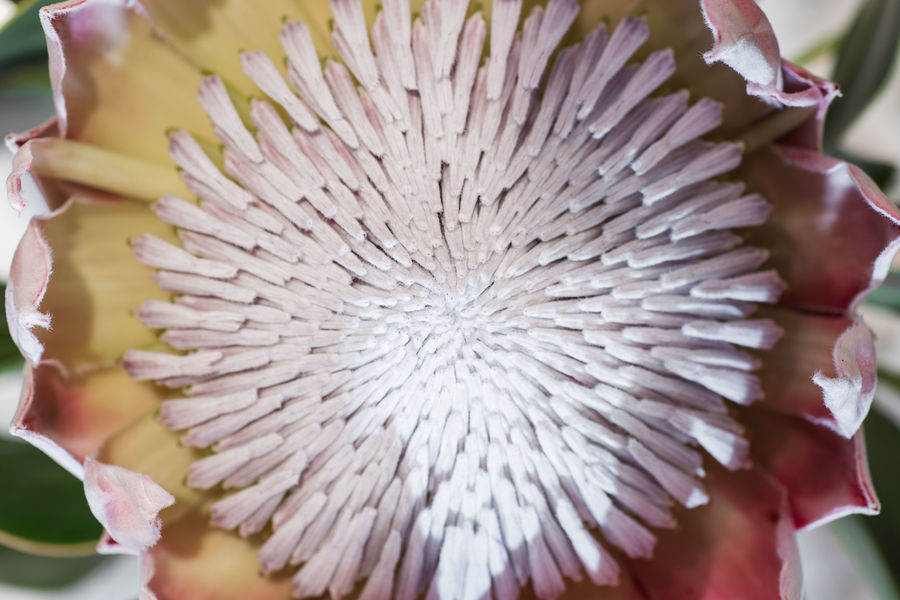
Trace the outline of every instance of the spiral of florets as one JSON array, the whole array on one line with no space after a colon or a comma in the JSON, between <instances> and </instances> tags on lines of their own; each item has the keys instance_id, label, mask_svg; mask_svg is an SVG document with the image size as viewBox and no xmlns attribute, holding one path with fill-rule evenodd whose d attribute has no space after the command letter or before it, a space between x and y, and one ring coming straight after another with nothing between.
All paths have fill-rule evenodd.
<instances>
[{"instance_id":1,"label":"spiral of florets","mask_svg":"<svg viewBox=\"0 0 900 600\"><path fill-rule=\"evenodd\" d=\"M741 146L701 139L720 124L720 105L682 93L655 93L676 68L671 50L660 50L635 63L632 56L649 36L643 20L626 18L611 32L601 25L575 46L559 47L578 10L573 0L552 0L519 23L520 1L494 2L489 49L486 21L463 0L429 0L413 24L405 0L386 0L369 33L357 0L334 0L334 43L343 61L320 62L305 24L287 23L280 38L288 57L287 77L260 51L242 54L245 72L266 95L241 116L218 77L206 80L199 95L223 145L224 174L185 131L171 135L171 154L200 204L165 196L154 206L161 218L179 228L182 248L145 235L134 242L139 260L158 269L157 282L177 299L143 304L138 316L182 355L129 351L125 361L132 375L185 391L163 405L161 419L188 444L211 450L190 468L191 486L234 490L212 505L212 523L245 535L269 532L258 558L267 573L294 565L296 595L341 597L363 581L362 597L509 598L530 583L540 599L558 596L567 577L611 585L619 574L611 547L633 558L651 554L655 527L673 526L672 503L693 507L706 502L702 450L730 469L744 465L748 445L726 404L754 402L762 394L751 349L768 349L781 334L774 322L751 317L759 303L775 301L783 288L776 272L760 270L768 253L745 245L734 230L764 223L769 205L737 184L714 179L740 163Z\"/></svg>"}]
</instances>

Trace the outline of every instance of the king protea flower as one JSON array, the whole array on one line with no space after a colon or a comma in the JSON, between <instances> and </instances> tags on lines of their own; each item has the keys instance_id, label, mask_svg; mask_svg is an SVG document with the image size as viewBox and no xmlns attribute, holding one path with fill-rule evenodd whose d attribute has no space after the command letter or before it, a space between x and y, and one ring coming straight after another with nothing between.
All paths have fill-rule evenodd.
<instances>
[{"instance_id":1,"label":"king protea flower","mask_svg":"<svg viewBox=\"0 0 900 600\"><path fill-rule=\"evenodd\" d=\"M148 599L387 598L491 598L746 599L801 598L794 531L849 513L877 511L859 428L874 395L873 336L853 311L885 274L900 233L900 215L860 169L820 154L821 126L835 87L782 60L766 17L751 0L546 1L495 0L482 6L463 0L316 1L71 0L42 10L58 117L9 143L18 150L8 190L18 204L23 174L35 176L53 212L32 222L15 256L6 302L12 333L29 362L25 390L12 428L84 479L87 499L107 533L100 547L142 553Z\"/></svg>"}]
</instances>

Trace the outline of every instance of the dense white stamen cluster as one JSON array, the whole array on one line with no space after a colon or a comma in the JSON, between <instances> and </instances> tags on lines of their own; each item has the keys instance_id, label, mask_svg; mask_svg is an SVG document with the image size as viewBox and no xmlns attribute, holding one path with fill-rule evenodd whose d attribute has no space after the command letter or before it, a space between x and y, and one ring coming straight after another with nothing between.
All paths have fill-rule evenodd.
<instances>
[{"instance_id":1,"label":"dense white stamen cluster","mask_svg":"<svg viewBox=\"0 0 900 600\"><path fill-rule=\"evenodd\" d=\"M185 389L185 397L164 402L160 419L188 444L213 450L189 469L190 486L236 488L212 506L212 523L248 535L272 528L258 556L266 573L294 565L296 595L342 597L360 584L363 598L515 598L521 586L532 585L539 599L559 596L566 578L613 584L619 572L609 546L631 557L649 556L656 542L651 527L672 527L672 501L692 508L705 502L701 448L730 469L744 464L748 447L724 400L748 404L761 396L756 357L742 349L767 349L781 336L777 324L751 316L759 302L773 302L784 287L775 272L761 270L767 252L749 247L731 230L764 223L769 205L737 184L713 180L739 164L741 146L700 140L720 122L720 105L704 98L690 105L687 92L651 96L675 69L670 50L628 64L649 33L642 19L625 19L610 33L601 25L575 46L557 49L578 11L574 0L552 0L520 22L521 0L494 0L488 59L481 61L488 27L480 13L467 17L468 0L429 0L414 24L406 0L385 0L369 37L359 0L333 0L334 43L344 62L327 61L323 70L305 24L288 22L281 36L288 58L287 82L267 56L255 51L241 55L246 73L291 120L287 123L269 101L253 100L249 116L257 131L248 131L218 77L206 80L199 95L224 146L225 176L185 131L171 135L171 154L201 206L170 196L154 205L161 218L178 227L183 249L146 234L133 242L139 260L156 268L158 285L178 295L173 303L147 301L137 314L184 355L130 351L125 364L134 377Z\"/></svg>"}]
</instances>

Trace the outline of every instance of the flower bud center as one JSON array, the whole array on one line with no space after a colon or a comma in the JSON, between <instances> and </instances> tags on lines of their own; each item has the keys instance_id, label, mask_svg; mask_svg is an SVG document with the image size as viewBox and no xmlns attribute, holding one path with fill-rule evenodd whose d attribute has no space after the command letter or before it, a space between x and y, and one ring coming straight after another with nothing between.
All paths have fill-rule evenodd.
<instances>
[{"instance_id":1,"label":"flower bud center","mask_svg":"<svg viewBox=\"0 0 900 600\"><path fill-rule=\"evenodd\" d=\"M518 33L519 2L495 2L488 59L480 65L488 25L461 0L431 0L413 25L404 0L388 0L368 35L360 6L352 0L334 0L335 43L344 61L320 63L305 25L288 22L281 36L288 57L287 82L263 53L244 54L245 73L272 99L252 101L249 132L220 79L208 78L199 94L225 149L223 174L187 132L172 134L171 153L201 205L166 196L155 207L161 218L179 228L183 248L145 235L134 243L139 260L156 268L158 285L178 296L172 303L147 302L138 315L183 355L130 351L125 360L131 375L183 390L185 396L165 402L160 418L188 444L211 450L191 467L187 483L198 488L235 488L212 505L212 524L247 535L267 532L258 557L265 573L293 566L298 597L342 596L361 584L361 597L510 598L530 584L539 598L557 598L568 579L588 578L598 585L615 584L620 570L611 548L635 558L651 555L655 528L675 526L671 506L705 503L703 452L732 470L747 461L747 443L724 401L747 404L762 396L753 351L771 347L781 334L773 321L751 317L759 302L774 302L784 287L776 273L760 269L768 253L745 245L735 230L763 224L770 210L763 199L719 178L740 162L741 146L701 139L721 122L718 102L656 92L676 69L672 53L665 49L631 62L650 33L642 19L624 19L613 31L599 26L575 46L559 47L578 10L572 0L552 0L526 17Z\"/></svg>"}]
</instances>

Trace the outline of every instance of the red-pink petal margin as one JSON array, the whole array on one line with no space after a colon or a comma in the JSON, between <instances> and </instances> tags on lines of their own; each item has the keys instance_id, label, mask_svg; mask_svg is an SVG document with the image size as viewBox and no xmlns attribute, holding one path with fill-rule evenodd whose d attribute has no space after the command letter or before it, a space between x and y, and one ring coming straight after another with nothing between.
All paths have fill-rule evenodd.
<instances>
[{"instance_id":1,"label":"red-pink petal margin","mask_svg":"<svg viewBox=\"0 0 900 600\"><path fill-rule=\"evenodd\" d=\"M6 136L5 141L7 147L14 155L12 170L7 179L7 197L12 207L18 211L26 209L26 202L22 194L22 178L28 171L31 161L30 153L19 152L29 140L44 137L59 137L58 118L54 117L29 131L17 134L10 134Z\"/></svg>"},{"instance_id":2,"label":"red-pink petal margin","mask_svg":"<svg viewBox=\"0 0 900 600\"><path fill-rule=\"evenodd\" d=\"M787 89L777 40L770 24L764 13L753 0L701 0L701 7L705 22L714 35L714 47L703 56L707 63L724 62L747 80L747 93L774 104L792 107L805 107L819 105L823 100L822 90L815 86L807 86L795 92Z\"/></svg>"},{"instance_id":3,"label":"red-pink petal margin","mask_svg":"<svg viewBox=\"0 0 900 600\"><path fill-rule=\"evenodd\" d=\"M10 433L27 441L38 448L71 473L80 479L83 479L84 473L82 462L74 456L71 450L53 436L46 434L32 424L30 415L36 408L34 401L34 394L35 378L33 373L34 367L30 364L26 364L25 368L23 385L19 402L16 413L10 425Z\"/></svg>"},{"instance_id":4,"label":"red-pink petal margin","mask_svg":"<svg viewBox=\"0 0 900 600\"><path fill-rule=\"evenodd\" d=\"M58 118L55 116L43 123L27 131L20 133L11 133L6 136L5 143L11 153L17 152L25 143L31 139L42 137L59 137Z\"/></svg>"},{"instance_id":5,"label":"red-pink petal margin","mask_svg":"<svg viewBox=\"0 0 900 600\"><path fill-rule=\"evenodd\" d=\"M121 554L138 555L138 553L134 549L120 544L110 536L109 532L104 530L104 531L96 547L97 553L107 555Z\"/></svg>"},{"instance_id":6,"label":"red-pink petal margin","mask_svg":"<svg viewBox=\"0 0 900 600\"><path fill-rule=\"evenodd\" d=\"M802 596L802 580L793 524L784 487L759 468L731 472L713 466L706 480L711 498L708 505L681 513L677 530L661 532L653 557L648 561L632 560L629 569L639 583L645 599L664 600L800 600Z\"/></svg>"},{"instance_id":7,"label":"red-pink petal margin","mask_svg":"<svg viewBox=\"0 0 900 600\"><path fill-rule=\"evenodd\" d=\"M70 14L89 4L90 0L68 0L43 7L40 11L39 16L47 42L48 51L50 80L59 131L59 137L66 138L68 119L68 109L63 91L63 81L65 77L67 68L67 59L64 53L64 45L57 28L57 23L65 23ZM110 29L109 23L94 19L93 23L83 23L86 27L79 31L69 32L73 37L82 38L90 38L93 32L105 30L107 35L115 33L117 28ZM116 0L120 4L125 4L124 0ZM116 15L111 10L109 15Z\"/></svg>"},{"instance_id":8,"label":"red-pink petal margin","mask_svg":"<svg viewBox=\"0 0 900 600\"><path fill-rule=\"evenodd\" d=\"M14 254L6 290L6 317L12 339L31 364L38 364L44 349L32 330L36 327L50 328L50 316L40 312L38 308L47 290L52 268L50 248L41 234L37 223L32 221L28 226Z\"/></svg>"},{"instance_id":9,"label":"red-pink petal margin","mask_svg":"<svg viewBox=\"0 0 900 600\"><path fill-rule=\"evenodd\" d=\"M802 418L826 427L847 438L852 437L859 428L872 403L876 379L875 351L870 329L857 317L806 312L780 308L765 312L785 329L786 335L768 354L759 374L766 394L760 405L768 409Z\"/></svg>"},{"instance_id":10,"label":"red-pink petal margin","mask_svg":"<svg viewBox=\"0 0 900 600\"><path fill-rule=\"evenodd\" d=\"M48 61L50 80L56 114L57 123L60 137L66 137L67 123L67 109L64 97L62 93L62 83L66 69L66 58L63 53L61 40L53 25L54 19L73 11L85 4L89 0L68 0L48 6L43 7L39 13L47 43L48 51Z\"/></svg>"},{"instance_id":11,"label":"red-pink petal margin","mask_svg":"<svg viewBox=\"0 0 900 600\"><path fill-rule=\"evenodd\" d=\"M857 167L806 148L776 144L760 150L746 157L734 176L745 182L750 190L762 194L773 207L772 214L765 225L747 233L749 243L767 248L772 252L771 264L789 286L779 301L782 305L808 311L841 314L851 313L887 274L892 258L900 246L900 213L870 179Z\"/></svg>"},{"instance_id":12,"label":"red-pink petal margin","mask_svg":"<svg viewBox=\"0 0 900 600\"><path fill-rule=\"evenodd\" d=\"M775 477L787 490L793 519L797 528L812 527L849 514L877 514L880 506L871 482L863 436L861 430L848 440L831 430L799 418L771 412L762 407L750 407L742 410L741 421L748 430L753 461Z\"/></svg>"},{"instance_id":13,"label":"red-pink petal margin","mask_svg":"<svg viewBox=\"0 0 900 600\"><path fill-rule=\"evenodd\" d=\"M815 112L812 117L779 140L782 143L805 148L819 152L823 146L824 127L827 111L832 101L840 95L837 84L829 80L821 78L788 61L782 60L781 66L786 90L793 93L804 93L819 97Z\"/></svg>"},{"instance_id":14,"label":"red-pink petal margin","mask_svg":"<svg viewBox=\"0 0 900 600\"><path fill-rule=\"evenodd\" d=\"M150 590L149 586L156 572L154 557L149 553L144 553L141 557L141 588L139 600L157 600L157 596Z\"/></svg>"},{"instance_id":15,"label":"red-pink petal margin","mask_svg":"<svg viewBox=\"0 0 900 600\"><path fill-rule=\"evenodd\" d=\"M714 36L714 47L703 56L708 63L723 62L740 74L751 84L779 89L783 88L783 81L780 69L780 51L776 37L764 13L753 0L701 0L701 4L704 20Z\"/></svg>"},{"instance_id":16,"label":"red-pink petal margin","mask_svg":"<svg viewBox=\"0 0 900 600\"><path fill-rule=\"evenodd\" d=\"M877 369L874 344L871 331L863 322L859 321L842 333L835 344L832 354L836 377L830 377L821 371L813 373L813 381L822 388L823 399L826 406L833 414L839 433L848 438L853 436L859 429L871 405L874 396L877 378Z\"/></svg>"},{"instance_id":17,"label":"red-pink petal margin","mask_svg":"<svg viewBox=\"0 0 900 600\"><path fill-rule=\"evenodd\" d=\"M154 545L160 538L161 521L158 515L159 511L175 502L175 498L148 476L118 466L103 464L88 456L84 463L84 485L88 504L93 514L117 543L140 552Z\"/></svg>"},{"instance_id":18,"label":"red-pink petal margin","mask_svg":"<svg viewBox=\"0 0 900 600\"><path fill-rule=\"evenodd\" d=\"M54 360L44 360L36 365L26 364L21 398L10 427L13 434L28 440L43 449L58 462L80 478L83 471L81 464L87 456L94 454L112 436L135 421L138 415L146 414L158 405L160 395L156 388L133 381L121 367L114 366L100 367L73 372Z\"/></svg>"},{"instance_id":19,"label":"red-pink petal margin","mask_svg":"<svg viewBox=\"0 0 900 600\"><path fill-rule=\"evenodd\" d=\"M40 14L47 41L51 72L51 84L58 117L60 137L89 144L119 154L167 168L173 167L167 152L167 130L184 128L204 139L215 139L208 118L195 97L203 76L196 66L159 36L141 5L134 0L105 0L98 2L75 0L42 8Z\"/></svg>"}]
</instances>

